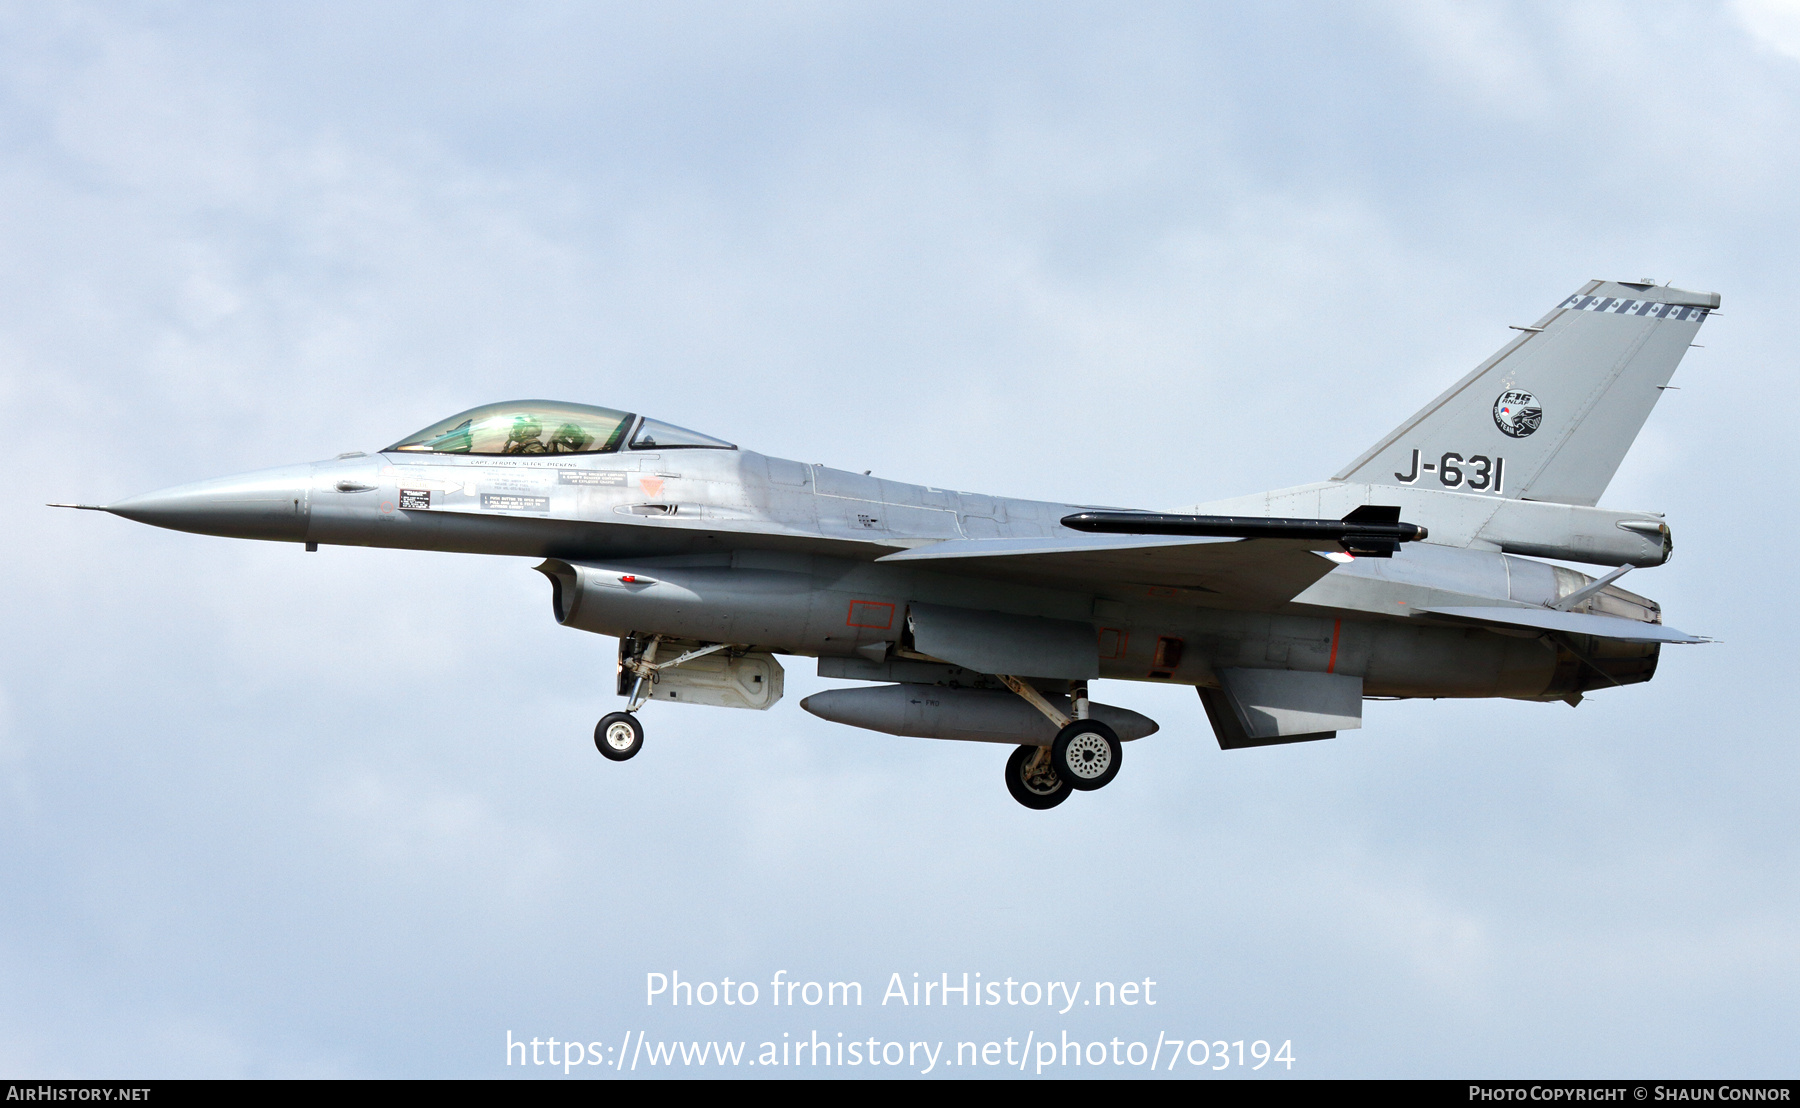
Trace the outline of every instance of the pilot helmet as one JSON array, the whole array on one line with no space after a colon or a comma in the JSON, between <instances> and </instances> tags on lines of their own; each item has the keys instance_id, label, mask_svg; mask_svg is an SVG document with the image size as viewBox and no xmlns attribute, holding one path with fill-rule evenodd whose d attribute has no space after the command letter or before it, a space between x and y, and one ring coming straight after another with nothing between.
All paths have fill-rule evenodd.
<instances>
[{"instance_id":1,"label":"pilot helmet","mask_svg":"<svg viewBox=\"0 0 1800 1108\"><path fill-rule=\"evenodd\" d=\"M583 452L593 442L593 437L576 424L571 422L562 424L551 435L550 442L551 452Z\"/></svg>"}]
</instances>

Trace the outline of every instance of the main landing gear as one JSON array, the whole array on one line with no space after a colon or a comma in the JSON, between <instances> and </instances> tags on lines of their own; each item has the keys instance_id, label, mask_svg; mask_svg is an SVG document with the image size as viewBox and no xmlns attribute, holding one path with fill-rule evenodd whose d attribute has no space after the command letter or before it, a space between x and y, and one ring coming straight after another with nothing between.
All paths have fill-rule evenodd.
<instances>
[{"instance_id":1,"label":"main landing gear","mask_svg":"<svg viewBox=\"0 0 1800 1108\"><path fill-rule=\"evenodd\" d=\"M1063 802L1072 792L1070 784L1058 775L1050 763L1049 747L1021 745L1010 755L1006 764L1005 774L1007 786L1013 798L1026 807L1036 810L1047 810Z\"/></svg>"},{"instance_id":2,"label":"main landing gear","mask_svg":"<svg viewBox=\"0 0 1800 1108\"><path fill-rule=\"evenodd\" d=\"M1092 791L1103 787L1112 781L1119 771L1121 759L1121 743L1112 729L1102 722L1090 719L1077 719L1062 728L1050 748L1052 768L1075 790Z\"/></svg>"},{"instance_id":3,"label":"main landing gear","mask_svg":"<svg viewBox=\"0 0 1800 1108\"><path fill-rule=\"evenodd\" d=\"M1049 746L1019 746L1008 759L1005 772L1009 793L1022 805L1039 811L1061 804L1072 791L1092 791L1103 787L1115 778L1121 765L1122 744L1110 726L1088 717L1089 704L1085 682L1071 688L1071 707L1075 713L1073 720L1059 711L1032 686L1017 677L996 674L1001 681L1057 725L1060 730Z\"/></svg>"}]
</instances>

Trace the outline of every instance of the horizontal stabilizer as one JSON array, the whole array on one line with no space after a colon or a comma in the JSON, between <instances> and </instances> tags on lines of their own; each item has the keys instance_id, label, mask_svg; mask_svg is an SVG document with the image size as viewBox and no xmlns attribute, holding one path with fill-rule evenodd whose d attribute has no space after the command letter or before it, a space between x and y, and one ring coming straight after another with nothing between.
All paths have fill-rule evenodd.
<instances>
[{"instance_id":1,"label":"horizontal stabilizer","mask_svg":"<svg viewBox=\"0 0 1800 1108\"><path fill-rule=\"evenodd\" d=\"M1712 642L1709 638L1692 635L1664 625L1611 616L1536 608L1489 606L1422 608L1426 614L1462 621L1604 638L1623 642L1692 644Z\"/></svg>"}]
</instances>

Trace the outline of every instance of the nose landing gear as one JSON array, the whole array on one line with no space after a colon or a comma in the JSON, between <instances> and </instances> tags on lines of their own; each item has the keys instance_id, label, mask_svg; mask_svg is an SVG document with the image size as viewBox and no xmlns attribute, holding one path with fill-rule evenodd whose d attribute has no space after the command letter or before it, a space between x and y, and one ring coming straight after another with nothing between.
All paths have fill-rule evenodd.
<instances>
[{"instance_id":1,"label":"nose landing gear","mask_svg":"<svg viewBox=\"0 0 1800 1108\"><path fill-rule=\"evenodd\" d=\"M625 761L636 755L642 747L645 732L635 713L647 699L656 679L655 655L662 636L652 637L644 647L633 650L635 643L631 637L621 641L620 693L629 697L625 711L609 713L599 721L594 732L595 747L603 756L612 761Z\"/></svg>"},{"instance_id":2,"label":"nose landing gear","mask_svg":"<svg viewBox=\"0 0 1800 1108\"><path fill-rule=\"evenodd\" d=\"M662 663L655 660L665 637L657 633L644 642L631 634L621 639L618 692L629 700L623 711L609 714L601 719L595 729L595 746L609 760L622 761L633 757L642 746L645 730L635 714L651 697L662 674L692 661L722 651L745 650L749 647L725 643L702 644ZM773 700L780 697L780 667L775 664ZM761 682L764 678L759 674L754 680ZM767 688L759 690L768 695Z\"/></svg>"}]
</instances>

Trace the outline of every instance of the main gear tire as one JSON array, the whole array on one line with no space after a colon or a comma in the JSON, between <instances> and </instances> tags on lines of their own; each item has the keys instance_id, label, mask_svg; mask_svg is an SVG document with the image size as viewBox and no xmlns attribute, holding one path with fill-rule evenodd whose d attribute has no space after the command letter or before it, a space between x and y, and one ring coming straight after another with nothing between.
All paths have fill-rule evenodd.
<instances>
[{"instance_id":1,"label":"main gear tire","mask_svg":"<svg viewBox=\"0 0 1800 1108\"><path fill-rule=\"evenodd\" d=\"M594 734L595 746L602 755L612 761L625 761L636 755L642 747L644 739L644 728L634 714L625 712L615 712L603 717L596 726Z\"/></svg>"},{"instance_id":2,"label":"main gear tire","mask_svg":"<svg viewBox=\"0 0 1800 1108\"><path fill-rule=\"evenodd\" d=\"M1021 805L1034 810L1046 810L1061 804L1072 793L1069 784L1058 776L1047 763L1027 777L1026 768L1041 748L1022 744L1008 758L1005 773L1008 790Z\"/></svg>"},{"instance_id":3,"label":"main gear tire","mask_svg":"<svg viewBox=\"0 0 1800 1108\"><path fill-rule=\"evenodd\" d=\"M1074 720L1060 730L1052 745L1051 763L1057 776L1075 790L1090 791L1102 788L1116 777L1121 763L1122 744L1110 727L1094 719Z\"/></svg>"}]
</instances>

